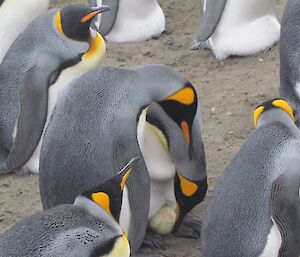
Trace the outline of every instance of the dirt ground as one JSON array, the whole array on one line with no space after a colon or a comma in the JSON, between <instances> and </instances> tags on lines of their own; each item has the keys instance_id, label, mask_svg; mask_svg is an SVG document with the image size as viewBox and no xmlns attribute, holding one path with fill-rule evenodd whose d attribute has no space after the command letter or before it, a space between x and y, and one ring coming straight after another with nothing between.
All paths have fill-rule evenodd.
<instances>
[{"instance_id":1,"label":"dirt ground","mask_svg":"<svg viewBox=\"0 0 300 257\"><path fill-rule=\"evenodd\" d=\"M263 101L278 96L279 80L279 62L278 45L267 51L247 58L230 58L224 61L217 61L210 51L203 50L199 51L188 51L187 46L193 38L197 27L200 21L200 0L183 1L179 0L165 0L160 2L166 16L166 32L158 39L139 43L117 44L107 43L107 49L106 66L131 67L143 64L157 63L169 65L189 79L200 90L199 98L204 120L204 136L210 185L207 200L193 211L194 216L202 217L213 186L216 179L238 150L253 127L252 115L255 107ZM19 220L41 210L38 182L38 176L26 175L12 175L0 176L0 232L4 231ZM196 240L177 238L168 235L165 239L167 250L159 253L169 257L197 257L201 256L199 251L200 245ZM278 6L277 11L279 20L286 0L277 0ZM65 0L64 5L73 2L85 2L77 0ZM60 5L61 0L55 0L52 5Z\"/></svg>"}]
</instances>

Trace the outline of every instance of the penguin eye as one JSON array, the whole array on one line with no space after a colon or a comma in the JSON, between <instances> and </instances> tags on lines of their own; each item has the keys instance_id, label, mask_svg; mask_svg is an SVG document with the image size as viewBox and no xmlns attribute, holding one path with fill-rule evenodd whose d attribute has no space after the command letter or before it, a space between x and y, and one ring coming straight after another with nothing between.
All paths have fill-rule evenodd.
<instances>
[{"instance_id":1,"label":"penguin eye","mask_svg":"<svg viewBox=\"0 0 300 257\"><path fill-rule=\"evenodd\" d=\"M258 120L260 116L263 112L265 109L265 107L264 106L260 106L255 110L254 115L254 124L256 128L257 126Z\"/></svg>"},{"instance_id":2,"label":"penguin eye","mask_svg":"<svg viewBox=\"0 0 300 257\"><path fill-rule=\"evenodd\" d=\"M273 106L280 108L289 114L289 116L293 119L291 120L295 121L294 112L292 108L286 101L281 99L276 99L278 100L274 100L272 103Z\"/></svg>"},{"instance_id":3,"label":"penguin eye","mask_svg":"<svg viewBox=\"0 0 300 257\"><path fill-rule=\"evenodd\" d=\"M189 105L193 104L195 99L195 94L194 90L190 87L186 87L181 90L166 98L165 100L173 100L178 102L182 104Z\"/></svg>"}]
</instances>

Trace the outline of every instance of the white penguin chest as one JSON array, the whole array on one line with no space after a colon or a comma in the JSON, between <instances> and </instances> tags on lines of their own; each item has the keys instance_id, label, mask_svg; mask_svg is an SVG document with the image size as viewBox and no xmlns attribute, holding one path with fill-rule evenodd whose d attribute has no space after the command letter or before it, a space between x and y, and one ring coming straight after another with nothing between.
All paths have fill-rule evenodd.
<instances>
[{"instance_id":1,"label":"white penguin chest","mask_svg":"<svg viewBox=\"0 0 300 257\"><path fill-rule=\"evenodd\" d=\"M280 232L277 226L273 220L272 218L272 220L273 224L271 228L270 232L267 238L267 243L263 252L259 257L276 257L278 256L282 241Z\"/></svg>"},{"instance_id":2,"label":"white penguin chest","mask_svg":"<svg viewBox=\"0 0 300 257\"><path fill-rule=\"evenodd\" d=\"M48 9L49 4L50 0L5 0L0 9L0 36L1 40L0 51L0 64L7 51L12 44L19 35L30 23L34 19Z\"/></svg>"},{"instance_id":3,"label":"white penguin chest","mask_svg":"<svg viewBox=\"0 0 300 257\"><path fill-rule=\"evenodd\" d=\"M117 14L114 26L111 31L106 37L107 40L112 41L118 42L137 41L146 40L150 38L154 35L160 34L165 28L165 17L163 12L157 1L158 0L123 0L119 2L118 12Z\"/></svg>"}]
</instances>

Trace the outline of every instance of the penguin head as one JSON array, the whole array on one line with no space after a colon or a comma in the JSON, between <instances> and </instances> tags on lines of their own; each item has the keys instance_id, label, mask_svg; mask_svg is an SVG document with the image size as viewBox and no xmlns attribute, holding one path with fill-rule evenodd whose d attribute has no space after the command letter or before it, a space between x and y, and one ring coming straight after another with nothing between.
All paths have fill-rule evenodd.
<instances>
[{"instance_id":1,"label":"penguin head","mask_svg":"<svg viewBox=\"0 0 300 257\"><path fill-rule=\"evenodd\" d=\"M102 184L82 193L80 197L84 197L86 200L91 201L101 207L101 208L105 213L106 217L108 215L114 219L119 224L119 220L122 203L123 191L126 182L128 178L131 173L133 165L139 158L133 158L122 170L118 172L116 176L113 177L109 180Z\"/></svg>"},{"instance_id":2,"label":"penguin head","mask_svg":"<svg viewBox=\"0 0 300 257\"><path fill-rule=\"evenodd\" d=\"M176 168L176 173L174 183L175 196L177 204L176 214L177 213L176 222L173 229L176 232L186 214L195 206L203 200L207 190L207 185L206 166L204 148L201 135L200 114L197 110L198 106L197 94L194 88L190 83L186 83L183 88L164 99L158 102L150 104L147 111L147 122L159 129L166 140L162 140L165 146L168 150Z\"/></svg>"},{"instance_id":3,"label":"penguin head","mask_svg":"<svg viewBox=\"0 0 300 257\"><path fill-rule=\"evenodd\" d=\"M56 14L55 21L57 29L60 33L68 38L78 41L84 41L89 42L91 38L90 31L90 26L93 19L96 16L100 13L110 10L109 6L101 6L96 8L92 8L87 6L83 4L73 4L75 5L70 5L63 8Z\"/></svg>"},{"instance_id":4,"label":"penguin head","mask_svg":"<svg viewBox=\"0 0 300 257\"><path fill-rule=\"evenodd\" d=\"M276 120L284 123L292 121L294 124L295 120L294 109L290 106L288 102L282 99L278 98L275 98L277 99L270 100L263 103L257 107L254 113L254 127L258 127L270 121L272 121Z\"/></svg>"}]
</instances>

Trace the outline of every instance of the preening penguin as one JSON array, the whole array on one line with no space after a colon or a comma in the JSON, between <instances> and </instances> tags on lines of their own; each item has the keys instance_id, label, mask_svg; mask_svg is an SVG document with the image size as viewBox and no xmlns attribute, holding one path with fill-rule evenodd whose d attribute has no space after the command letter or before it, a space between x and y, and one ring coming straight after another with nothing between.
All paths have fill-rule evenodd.
<instances>
[{"instance_id":1,"label":"preening penguin","mask_svg":"<svg viewBox=\"0 0 300 257\"><path fill-rule=\"evenodd\" d=\"M40 138L55 106L58 94L70 81L83 72L99 65L105 55L105 43L100 34L90 32L90 21L99 13L110 9L104 6L94 9L82 4L65 7L60 10L54 9L43 14L33 21L11 46L0 66L0 172L14 171L21 168L25 165L33 172L38 172L39 168Z\"/></svg>"},{"instance_id":2,"label":"preening penguin","mask_svg":"<svg viewBox=\"0 0 300 257\"><path fill-rule=\"evenodd\" d=\"M49 123L43 140L40 163L40 187L43 205L45 209L64 203L69 203L79 193L113 176L107 171L124 165L131 156L141 156L124 190L120 223L127 233L131 244L131 250L135 252L143 241L149 219L153 229L161 234L176 230L181 224L186 225L183 220L187 213L204 198L207 188L207 179L204 149L201 132L201 112L198 106L196 91L188 81L170 68L160 65L148 65L132 69L98 68L84 74L70 84L65 92L60 95L55 111ZM200 227L194 226L194 231L198 231ZM172 217L172 221L167 220Z\"/></svg>"},{"instance_id":3,"label":"preening penguin","mask_svg":"<svg viewBox=\"0 0 300 257\"><path fill-rule=\"evenodd\" d=\"M139 41L146 40L159 35L165 30L165 16L157 0L121 0L123 1L115 0L89 0L90 6L95 7L108 4L111 8L111 12L99 15L93 22L93 28L100 32L108 41L117 42Z\"/></svg>"},{"instance_id":4,"label":"preening penguin","mask_svg":"<svg viewBox=\"0 0 300 257\"><path fill-rule=\"evenodd\" d=\"M198 30L196 35L196 39L189 45L191 49L207 48L211 49L217 59L224 59L232 55L243 56L254 54L264 50L272 46L279 40L280 34L280 25L275 15L275 7L276 1L272 0L246 0L242 1L238 0L202 0L203 17L203 21Z\"/></svg>"},{"instance_id":5,"label":"preening penguin","mask_svg":"<svg viewBox=\"0 0 300 257\"><path fill-rule=\"evenodd\" d=\"M300 47L299 32L300 24L298 18L300 14L300 5L299 1L295 0L288 0L283 14L282 21L280 45L280 93L281 97L285 98L291 104L295 111L295 116L297 121L299 121L300 115L300 51Z\"/></svg>"},{"instance_id":6,"label":"preening penguin","mask_svg":"<svg viewBox=\"0 0 300 257\"><path fill-rule=\"evenodd\" d=\"M50 0L0 0L0 36L1 40L0 49L0 63L11 45L22 31L29 25L31 21L44 12L48 9Z\"/></svg>"},{"instance_id":7,"label":"preening penguin","mask_svg":"<svg viewBox=\"0 0 300 257\"><path fill-rule=\"evenodd\" d=\"M113 257L129 257L130 253L129 243L125 234L119 223L119 218L122 202L123 189L127 179L130 175L136 161L136 159L132 159L119 173L103 184L87 191L79 195L73 204L64 204L34 215L18 223L12 228L0 235L0 256L3 257L64 257L94 257L98 256Z\"/></svg>"},{"instance_id":8,"label":"preening penguin","mask_svg":"<svg viewBox=\"0 0 300 257\"><path fill-rule=\"evenodd\" d=\"M214 189L212 198L209 203L206 216L203 222L201 238L202 244L202 252L205 257L213 257L217 256L230 257L234 256L257 257L300 257L300 203L299 199L300 177L300 133L294 123L294 113L288 103L281 99L275 99L264 103L257 108L254 114L254 121L256 128L249 137L218 180Z\"/></svg>"}]
</instances>

